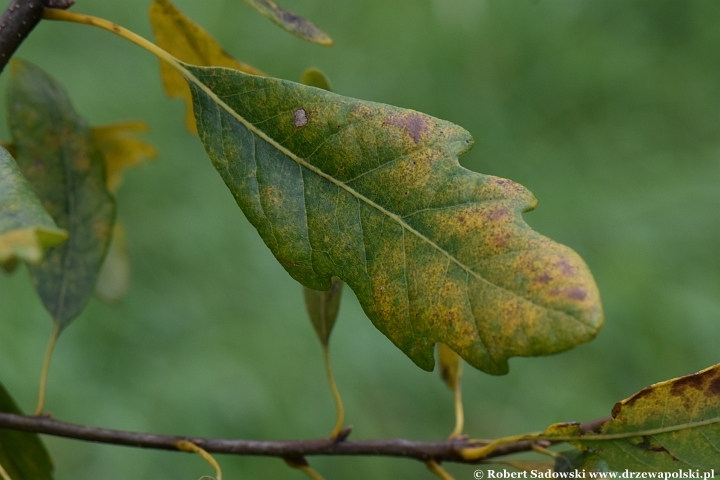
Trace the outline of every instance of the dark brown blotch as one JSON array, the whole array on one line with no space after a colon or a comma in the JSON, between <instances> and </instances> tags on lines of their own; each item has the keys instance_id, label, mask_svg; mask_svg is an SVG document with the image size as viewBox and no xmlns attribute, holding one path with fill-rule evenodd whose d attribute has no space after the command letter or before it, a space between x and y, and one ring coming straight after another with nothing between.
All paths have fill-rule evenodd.
<instances>
[{"instance_id":1,"label":"dark brown blotch","mask_svg":"<svg viewBox=\"0 0 720 480\"><path fill-rule=\"evenodd\" d=\"M704 382L703 374L694 374L679 378L672 383L671 391L670 392L672 395L681 396L686 394L687 389L691 388L697 390L702 390Z\"/></svg>"},{"instance_id":2,"label":"dark brown blotch","mask_svg":"<svg viewBox=\"0 0 720 480\"><path fill-rule=\"evenodd\" d=\"M706 391L706 396L720 395L720 376L718 376L711 381Z\"/></svg>"},{"instance_id":3,"label":"dark brown blotch","mask_svg":"<svg viewBox=\"0 0 720 480\"><path fill-rule=\"evenodd\" d=\"M629 398L624 403L625 405L630 406L642 398L649 395L654 391L652 387L646 387L641 390ZM613 409L613 417L616 417L616 414L622 409L623 402L618 402Z\"/></svg>"}]
</instances>

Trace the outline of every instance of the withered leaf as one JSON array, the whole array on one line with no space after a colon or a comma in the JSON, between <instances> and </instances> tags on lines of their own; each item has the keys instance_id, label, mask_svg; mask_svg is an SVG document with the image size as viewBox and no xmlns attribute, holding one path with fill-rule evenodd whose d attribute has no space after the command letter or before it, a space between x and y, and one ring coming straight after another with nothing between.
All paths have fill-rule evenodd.
<instances>
[{"instance_id":1,"label":"withered leaf","mask_svg":"<svg viewBox=\"0 0 720 480\"><path fill-rule=\"evenodd\" d=\"M264 75L261 71L230 56L207 31L195 23L181 12L168 0L154 0L150 8L149 16L156 42L159 46L180 60L196 65L225 67L256 75ZM193 133L197 132L194 116L192 110L192 99L186 83L180 74L164 62L160 61L161 76L165 93L172 98L182 98L186 105L185 123L188 130Z\"/></svg>"},{"instance_id":2,"label":"withered leaf","mask_svg":"<svg viewBox=\"0 0 720 480\"><path fill-rule=\"evenodd\" d=\"M331 46L333 42L332 38L325 32L308 20L278 5L272 0L242 0L248 5L287 31L305 40L324 46Z\"/></svg>"}]
</instances>

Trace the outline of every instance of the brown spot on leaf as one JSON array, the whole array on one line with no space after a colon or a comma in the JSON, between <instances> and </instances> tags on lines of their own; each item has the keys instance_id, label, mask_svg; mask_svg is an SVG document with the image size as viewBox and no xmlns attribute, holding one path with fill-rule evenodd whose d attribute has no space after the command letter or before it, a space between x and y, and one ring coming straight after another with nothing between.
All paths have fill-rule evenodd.
<instances>
[{"instance_id":1,"label":"brown spot on leaf","mask_svg":"<svg viewBox=\"0 0 720 480\"><path fill-rule=\"evenodd\" d=\"M535 281L542 284L546 284L552 281L553 277L546 272L545 272L537 277L536 277Z\"/></svg>"},{"instance_id":2,"label":"brown spot on leaf","mask_svg":"<svg viewBox=\"0 0 720 480\"><path fill-rule=\"evenodd\" d=\"M576 300L582 301L587 297L587 293L584 289L577 287L572 287L574 288L569 288L565 290L566 296L571 299Z\"/></svg>"},{"instance_id":3,"label":"brown spot on leaf","mask_svg":"<svg viewBox=\"0 0 720 480\"><path fill-rule=\"evenodd\" d=\"M567 276L571 276L575 274L577 269L572 265L568 263L567 259L564 258L553 264L560 269L563 275Z\"/></svg>"},{"instance_id":4,"label":"brown spot on leaf","mask_svg":"<svg viewBox=\"0 0 720 480\"><path fill-rule=\"evenodd\" d=\"M618 416L622 409L622 402L617 402L614 406L611 413L613 418L615 418Z\"/></svg>"},{"instance_id":5,"label":"brown spot on leaf","mask_svg":"<svg viewBox=\"0 0 720 480\"><path fill-rule=\"evenodd\" d=\"M423 134L428 130L429 126L427 120L421 115L416 113L412 113L405 116L391 116L384 121L384 125L392 125L399 128L403 128L416 144L420 142Z\"/></svg>"},{"instance_id":6,"label":"brown spot on leaf","mask_svg":"<svg viewBox=\"0 0 720 480\"><path fill-rule=\"evenodd\" d=\"M503 207L490 211L487 215L488 220L492 221L496 221L502 219L508 215L508 210L506 207Z\"/></svg>"}]
</instances>

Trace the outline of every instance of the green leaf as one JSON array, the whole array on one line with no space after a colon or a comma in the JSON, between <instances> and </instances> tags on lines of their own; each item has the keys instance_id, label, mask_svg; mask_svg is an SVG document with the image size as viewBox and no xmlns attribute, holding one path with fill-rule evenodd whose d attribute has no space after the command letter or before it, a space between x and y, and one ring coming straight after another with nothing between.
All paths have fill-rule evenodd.
<instances>
[{"instance_id":1,"label":"green leaf","mask_svg":"<svg viewBox=\"0 0 720 480\"><path fill-rule=\"evenodd\" d=\"M720 364L700 372L649 386L614 406L612 419L604 423L598 435L588 434L568 443L587 449L603 460L611 471L676 471L680 469L706 470L717 469L720 464ZM609 438L597 440L592 436L604 436Z\"/></svg>"},{"instance_id":2,"label":"green leaf","mask_svg":"<svg viewBox=\"0 0 720 480\"><path fill-rule=\"evenodd\" d=\"M333 42L332 38L326 33L311 22L281 7L271 0L242 0L248 5L287 31L305 40L324 46L331 46Z\"/></svg>"},{"instance_id":3,"label":"green leaf","mask_svg":"<svg viewBox=\"0 0 720 480\"><path fill-rule=\"evenodd\" d=\"M460 166L457 158L471 147L472 139L467 131L451 123L410 110L347 98L327 91L277 79L253 76L228 69L186 66L200 137L212 162L244 212L283 267L300 283L314 290L329 290L332 276L340 277L352 288L373 324L421 367L429 371L434 367L433 344L443 342L477 368L493 374L506 374L510 356L545 355L565 350L593 338L603 322L599 293L587 266L574 251L532 231L520 215L534 208L537 201L527 189L511 181L472 172Z\"/></svg>"},{"instance_id":4,"label":"green leaf","mask_svg":"<svg viewBox=\"0 0 720 480\"><path fill-rule=\"evenodd\" d=\"M310 67L304 71L299 82L305 85L311 86L329 91L333 91L331 83L329 79L324 72L314 67Z\"/></svg>"},{"instance_id":5,"label":"green leaf","mask_svg":"<svg viewBox=\"0 0 720 480\"><path fill-rule=\"evenodd\" d=\"M314 328L321 342L324 346L328 345L331 332L338 314L343 284L342 280L338 278L333 278L332 286L326 291L319 291L303 287L306 306L308 313Z\"/></svg>"},{"instance_id":6,"label":"green leaf","mask_svg":"<svg viewBox=\"0 0 720 480\"><path fill-rule=\"evenodd\" d=\"M31 263L36 263L40 261L45 250L61 243L67 239L67 232L58 228L52 218L43 208L34 192L20 171L15 161L4 148L0 148L0 263L9 270L19 260Z\"/></svg>"},{"instance_id":7,"label":"green leaf","mask_svg":"<svg viewBox=\"0 0 720 480\"><path fill-rule=\"evenodd\" d=\"M70 236L67 242L48 251L42 262L31 268L31 275L39 296L60 330L66 327L81 311L92 293L110 239L115 211L114 201L106 187L102 154L95 144L90 130L86 123L73 109L65 91L59 83L37 67L27 62L14 60L12 64L12 74L7 86L9 125L17 151L17 163L43 205L60 228L68 230Z\"/></svg>"},{"instance_id":8,"label":"green leaf","mask_svg":"<svg viewBox=\"0 0 720 480\"><path fill-rule=\"evenodd\" d=\"M12 480L52 480L53 465L49 455L37 434L0 429L0 464ZM12 398L0 382L0 412L18 414L22 413Z\"/></svg>"}]
</instances>

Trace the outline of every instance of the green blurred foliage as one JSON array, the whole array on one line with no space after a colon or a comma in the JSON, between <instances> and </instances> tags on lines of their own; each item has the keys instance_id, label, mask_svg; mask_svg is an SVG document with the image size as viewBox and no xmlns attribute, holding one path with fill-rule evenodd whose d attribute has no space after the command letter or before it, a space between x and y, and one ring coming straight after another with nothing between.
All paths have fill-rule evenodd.
<instances>
[{"instance_id":1,"label":"green blurred foliage","mask_svg":"<svg viewBox=\"0 0 720 480\"><path fill-rule=\"evenodd\" d=\"M720 335L720 102L720 4L711 1L649 0L394 0L285 0L282 5L309 18L334 38L331 50L305 43L269 23L237 0L175 1L178 7L216 36L231 54L273 75L294 80L311 64L326 71L338 93L415 109L462 125L476 137L476 147L461 160L466 167L519 181L539 197L539 208L525 217L538 231L577 250L592 268L604 299L607 322L596 341L557 356L512 360L510 375L494 378L467 368L463 383L468 434L482 438L542 429L552 422L593 419L608 414L614 402L654 382L689 373L718 362L717 341ZM153 127L149 138L160 150L160 160L128 174L119 194L119 215L126 227L133 268L132 289L119 307L94 302L60 338L49 379L47 408L56 418L99 426L177 434L268 439L326 436L334 421L334 405L324 377L321 352L304 310L301 288L282 270L245 219L208 160L199 141L183 130L183 104L163 97L155 58L107 32L84 26L43 22L17 53L40 66L65 84L76 108L92 125L141 118ZM369 323L348 289L330 346L335 372L355 438L403 437L441 439L453 425L452 397L437 376L420 370ZM43 351L52 326L24 271L0 278L0 379L26 410L34 404ZM179 453L146 451L47 438L59 479L196 478L209 471L200 459ZM329 478L433 478L421 463L403 460L363 458L310 458L312 465ZM77 0L76 11L105 17L150 37L146 1ZM220 457L227 479L304 478L276 459ZM459 478L469 478L475 467L447 466ZM0 77L3 92L8 73Z\"/></svg>"}]
</instances>

